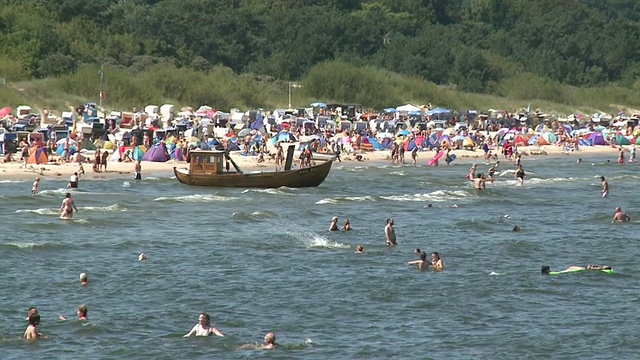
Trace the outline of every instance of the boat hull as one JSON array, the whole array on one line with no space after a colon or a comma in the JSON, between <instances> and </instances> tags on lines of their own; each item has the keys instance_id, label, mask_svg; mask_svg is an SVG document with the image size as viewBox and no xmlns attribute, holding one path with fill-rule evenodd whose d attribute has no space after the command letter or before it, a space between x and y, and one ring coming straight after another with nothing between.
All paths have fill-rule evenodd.
<instances>
[{"instance_id":1,"label":"boat hull","mask_svg":"<svg viewBox=\"0 0 640 360\"><path fill-rule=\"evenodd\" d=\"M314 166L293 170L273 172L259 172L245 173L231 172L218 174L210 173L191 173L187 170L174 167L174 173L178 181L187 185L213 187L259 188L277 188L282 186L291 188L310 187L317 187L323 182L330 172L332 161L328 161Z\"/></svg>"}]
</instances>

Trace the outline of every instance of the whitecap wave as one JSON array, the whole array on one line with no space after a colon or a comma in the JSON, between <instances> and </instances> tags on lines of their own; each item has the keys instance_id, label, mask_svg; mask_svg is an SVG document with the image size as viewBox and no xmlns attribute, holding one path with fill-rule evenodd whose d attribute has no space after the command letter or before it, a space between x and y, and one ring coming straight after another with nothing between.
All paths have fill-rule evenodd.
<instances>
[{"instance_id":1,"label":"whitecap wave","mask_svg":"<svg viewBox=\"0 0 640 360\"><path fill-rule=\"evenodd\" d=\"M11 180L3 179L5 180L0 180L0 183L24 183L28 181Z\"/></svg>"},{"instance_id":2,"label":"whitecap wave","mask_svg":"<svg viewBox=\"0 0 640 360\"><path fill-rule=\"evenodd\" d=\"M255 192L259 193L264 193L272 195L295 195L291 192L295 190L295 189L284 187L280 187L282 188L278 188L256 189L247 189L242 192L245 193Z\"/></svg>"},{"instance_id":3,"label":"whitecap wave","mask_svg":"<svg viewBox=\"0 0 640 360\"><path fill-rule=\"evenodd\" d=\"M236 200L239 198L234 197L230 197L214 195L186 195L188 196L160 197L153 200L161 202L164 201L187 202L223 202Z\"/></svg>"},{"instance_id":4,"label":"whitecap wave","mask_svg":"<svg viewBox=\"0 0 640 360\"><path fill-rule=\"evenodd\" d=\"M430 193L414 194L406 194L385 196L381 196L383 199L392 201L407 202L442 202L461 199L470 195L466 191L462 190L451 191L449 190L438 190Z\"/></svg>"},{"instance_id":5,"label":"whitecap wave","mask_svg":"<svg viewBox=\"0 0 640 360\"><path fill-rule=\"evenodd\" d=\"M128 210L123 206L118 204L114 204L109 206L103 207L98 207L92 206L80 207L78 208L84 211L95 212L104 212L117 211L121 211L123 212Z\"/></svg>"},{"instance_id":6,"label":"whitecap wave","mask_svg":"<svg viewBox=\"0 0 640 360\"><path fill-rule=\"evenodd\" d=\"M350 249L352 246L338 242L330 240L319 235L313 235L311 239L305 239L306 247L332 248L337 249Z\"/></svg>"},{"instance_id":7,"label":"whitecap wave","mask_svg":"<svg viewBox=\"0 0 640 360\"><path fill-rule=\"evenodd\" d=\"M327 198L317 201L316 204L337 204L342 202L351 201L357 202L362 201L377 201L377 199L373 196L344 196L346 197L341 197Z\"/></svg>"},{"instance_id":8,"label":"whitecap wave","mask_svg":"<svg viewBox=\"0 0 640 360\"><path fill-rule=\"evenodd\" d=\"M130 181L127 181L123 182L123 183L122 187L127 188L131 187L131 183Z\"/></svg>"},{"instance_id":9,"label":"whitecap wave","mask_svg":"<svg viewBox=\"0 0 640 360\"><path fill-rule=\"evenodd\" d=\"M406 176L406 173L403 171L393 171L389 173L389 175Z\"/></svg>"},{"instance_id":10,"label":"whitecap wave","mask_svg":"<svg viewBox=\"0 0 640 360\"><path fill-rule=\"evenodd\" d=\"M59 215L59 210L58 208L52 209L54 208L40 208L38 209L21 209L14 211L17 213L34 213L40 215Z\"/></svg>"}]
</instances>

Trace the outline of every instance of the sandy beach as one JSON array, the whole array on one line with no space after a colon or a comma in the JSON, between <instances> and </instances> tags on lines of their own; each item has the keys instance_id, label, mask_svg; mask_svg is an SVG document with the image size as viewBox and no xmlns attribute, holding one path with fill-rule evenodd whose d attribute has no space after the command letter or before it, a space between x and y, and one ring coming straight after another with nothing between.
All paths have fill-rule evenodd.
<instances>
[{"instance_id":1,"label":"sandy beach","mask_svg":"<svg viewBox=\"0 0 640 360\"><path fill-rule=\"evenodd\" d=\"M32 180L42 171L41 178L67 178L79 169L79 165L75 163L67 163L59 165L51 164L38 165L34 164L28 164L26 170L20 161L0 164L0 178L15 180ZM523 155L523 159L526 165L526 157L533 156L537 157L552 156L571 156L577 159L582 157L599 156L607 157L612 161L616 161L618 152L617 147L607 146L583 146L576 152L564 152L560 146L551 145L537 147L533 146L521 147L517 150ZM109 162L106 172L97 173L93 172L91 164L85 162L83 166L86 173L83 179L132 178L134 163L130 162ZM155 162L142 162L142 176L167 177L173 177L173 167L186 168L189 164L179 161L171 160L163 163ZM244 156L238 151L230 154L243 171L258 171L267 170L271 171L275 169L275 164L272 160L264 163L257 163L257 156ZM454 164L483 162L483 150L452 150L458 156ZM378 164L383 164L390 161L390 150L382 151L361 151L365 163ZM418 153L418 165L425 165L434 155L435 151L424 151ZM342 154L342 165L355 165L364 163L356 161L354 156ZM410 153L405 153L405 159L407 166L411 166ZM500 155L499 160L504 163L504 156Z\"/></svg>"}]
</instances>

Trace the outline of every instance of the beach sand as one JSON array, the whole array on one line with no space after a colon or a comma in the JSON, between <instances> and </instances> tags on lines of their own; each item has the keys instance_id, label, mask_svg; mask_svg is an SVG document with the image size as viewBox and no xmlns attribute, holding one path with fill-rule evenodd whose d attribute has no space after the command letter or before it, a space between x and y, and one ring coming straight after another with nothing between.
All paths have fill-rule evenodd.
<instances>
[{"instance_id":1,"label":"beach sand","mask_svg":"<svg viewBox=\"0 0 640 360\"><path fill-rule=\"evenodd\" d=\"M28 164L26 169L21 167L22 163L18 160L8 163L0 163L0 179L21 180L34 180L43 167L41 179L61 178L66 179L80 168L77 163L68 163L59 165L43 164L45 165ZM610 146L583 146L576 152L564 152L561 147L552 145L537 147L531 146L518 148L518 152L523 154L523 160L526 166L526 158L530 156L540 157L549 156L569 156L576 159L598 156L609 159L613 162L618 158L618 148ZM84 179L133 178L134 162L108 162L107 172L95 173L92 169L92 164L87 163L83 164L85 174ZM163 163L142 161L142 176L167 177L173 177L173 167L188 168L188 163L173 160ZM357 164L385 164L390 162L390 150L382 151L362 151L364 162L355 161L354 155L341 154L342 165ZM257 156L244 156L237 152L232 152L231 156L243 171L275 171L275 164L272 160L264 163L257 163ZM482 150L452 150L457 156L456 164L465 163L484 162ZM435 155L435 151L424 151L418 153L418 165L424 165ZM411 157L410 152L405 152L405 161L407 166L411 166ZM499 153L499 161L505 162L504 156ZM14 159L18 157L14 153ZM445 162L441 160L441 165Z\"/></svg>"}]
</instances>

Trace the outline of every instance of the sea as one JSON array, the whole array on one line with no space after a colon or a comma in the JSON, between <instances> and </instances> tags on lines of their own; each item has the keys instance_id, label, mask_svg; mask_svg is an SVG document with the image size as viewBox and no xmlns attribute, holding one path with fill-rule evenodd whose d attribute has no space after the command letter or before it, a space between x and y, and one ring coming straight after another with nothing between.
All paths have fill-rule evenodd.
<instances>
[{"instance_id":1,"label":"sea","mask_svg":"<svg viewBox=\"0 0 640 360\"><path fill-rule=\"evenodd\" d=\"M575 156L524 157L525 185L516 187L513 164L502 159L495 182L477 191L465 177L471 161L478 161L478 172L487 172L488 165L478 159L459 159L448 166L428 167L420 156L420 165L395 165L385 162L335 162L328 178L318 188L238 189L205 188L182 185L169 173L145 174L140 182L127 175L94 179L91 172L71 194L79 210L70 221L60 220L58 210L66 192L67 179L43 177L38 196L31 196L31 181L0 179L0 318L0 359L444 359L636 359L640 354L638 306L640 299L638 164L618 164L606 155L588 155L578 164ZM197 322L199 312L206 312L225 337L182 338ZM612 265L614 274L591 271L553 276L540 275L541 265L556 270L587 263ZM41 317L39 329L46 337L30 343L22 338L27 308L37 306ZM414 249L442 255L444 271L421 271L406 262L417 259ZM239 347L246 344L260 343L269 330L276 334L278 347L272 351ZM388 218L394 219L398 245L385 246L384 227ZM350 220L353 230L329 232L331 217ZM631 223L611 223L616 205L631 214ZM600 197L600 176L606 176L611 188L609 198ZM74 320L80 303L88 306L88 321ZM89 284L79 285L79 273L87 273ZM364 253L354 253L358 244L364 245ZM149 259L137 261L142 251Z\"/></svg>"}]
</instances>

